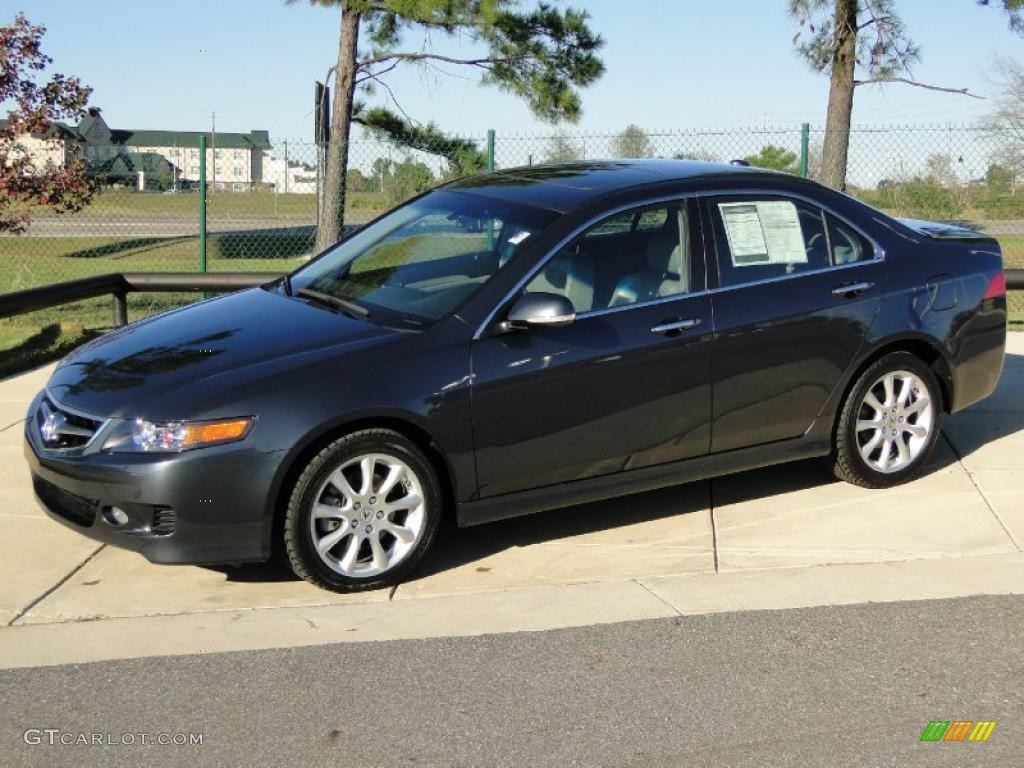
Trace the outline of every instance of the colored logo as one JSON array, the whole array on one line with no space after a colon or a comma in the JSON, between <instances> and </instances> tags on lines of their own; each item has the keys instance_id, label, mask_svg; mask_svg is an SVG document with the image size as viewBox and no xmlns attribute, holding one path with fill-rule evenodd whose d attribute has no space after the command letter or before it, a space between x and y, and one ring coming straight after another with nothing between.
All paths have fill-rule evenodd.
<instances>
[{"instance_id":1,"label":"colored logo","mask_svg":"<svg viewBox=\"0 0 1024 768\"><path fill-rule=\"evenodd\" d=\"M930 721L921 736L920 741L928 741L932 742L943 741L987 741L991 735L996 725L996 721Z\"/></svg>"}]
</instances>

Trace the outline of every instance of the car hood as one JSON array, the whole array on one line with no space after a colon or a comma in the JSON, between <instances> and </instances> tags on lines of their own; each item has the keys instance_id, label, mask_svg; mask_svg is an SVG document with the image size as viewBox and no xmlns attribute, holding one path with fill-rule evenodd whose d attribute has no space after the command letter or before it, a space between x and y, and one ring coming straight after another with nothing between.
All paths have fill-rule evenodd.
<instances>
[{"instance_id":1,"label":"car hood","mask_svg":"<svg viewBox=\"0 0 1024 768\"><path fill-rule=\"evenodd\" d=\"M154 412L153 403L162 396L173 392L176 398L183 390L201 391L204 382L226 373L237 379L250 376L253 367L273 362L284 363L298 356L338 354L341 348L364 345L400 333L274 292L257 288L209 300L138 322L108 334L76 350L62 361L46 386L52 397L63 404L95 415L130 417Z\"/></svg>"}]
</instances>

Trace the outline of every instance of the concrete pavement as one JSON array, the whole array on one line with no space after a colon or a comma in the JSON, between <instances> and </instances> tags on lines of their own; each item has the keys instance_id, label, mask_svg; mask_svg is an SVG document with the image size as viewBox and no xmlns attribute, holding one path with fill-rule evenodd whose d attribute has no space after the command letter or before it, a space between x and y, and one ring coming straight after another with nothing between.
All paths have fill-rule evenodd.
<instances>
[{"instance_id":1,"label":"concrete pavement","mask_svg":"<svg viewBox=\"0 0 1024 768\"><path fill-rule=\"evenodd\" d=\"M338 596L309 586L274 567L212 568L153 566L138 555L98 545L48 520L36 507L21 453L21 422L25 406L49 375L49 368L0 382L0 443L0 616L8 626L0 630L0 666L17 666L92 660L145 652L153 655L347 641L564 627L690 613L982 594L1024 593L1024 483L1018 459L1024 449L1024 334L1012 334L1000 390L989 400L949 419L930 473L912 484L887 491L868 491L836 482L815 461L762 470L470 529L446 531L414 578L394 591Z\"/></svg>"}]
</instances>

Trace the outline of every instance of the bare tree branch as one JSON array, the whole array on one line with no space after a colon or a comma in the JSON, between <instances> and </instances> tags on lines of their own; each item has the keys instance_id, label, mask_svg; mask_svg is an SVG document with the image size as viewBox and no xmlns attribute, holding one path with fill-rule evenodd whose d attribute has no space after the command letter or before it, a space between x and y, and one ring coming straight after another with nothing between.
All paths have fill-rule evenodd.
<instances>
[{"instance_id":1,"label":"bare tree branch","mask_svg":"<svg viewBox=\"0 0 1024 768\"><path fill-rule=\"evenodd\" d=\"M389 65L375 72L366 69L363 76L355 78L356 85L360 85L371 79L376 80L383 75L396 68L400 62L398 61L394 61Z\"/></svg>"},{"instance_id":2,"label":"bare tree branch","mask_svg":"<svg viewBox=\"0 0 1024 768\"><path fill-rule=\"evenodd\" d=\"M370 66L388 61L418 61L433 60L453 64L475 66L489 70L494 64L506 62L508 60L491 58L462 59L430 53L420 52L422 53L390 53L382 54L357 62L357 69L363 69Z\"/></svg>"},{"instance_id":3,"label":"bare tree branch","mask_svg":"<svg viewBox=\"0 0 1024 768\"><path fill-rule=\"evenodd\" d=\"M858 86L870 84L897 83L901 83L930 90L962 95L977 99L984 99L984 97L970 93L967 88L950 88L931 85L919 82L908 78L898 77L878 77L862 80L855 80L853 85Z\"/></svg>"},{"instance_id":4,"label":"bare tree branch","mask_svg":"<svg viewBox=\"0 0 1024 768\"><path fill-rule=\"evenodd\" d=\"M891 17L885 16L887 17L878 17L880 18L871 17L867 20L857 26L857 30L860 31L876 24L887 21Z\"/></svg>"},{"instance_id":5,"label":"bare tree branch","mask_svg":"<svg viewBox=\"0 0 1024 768\"><path fill-rule=\"evenodd\" d=\"M390 86L383 80L379 79L379 75L394 67L389 67L379 73L369 73L368 77L382 86L388 94L391 100L399 111L405 118L408 122L418 125L423 125L421 123L410 116L404 109L399 102ZM395 66L398 66L396 61Z\"/></svg>"}]
</instances>

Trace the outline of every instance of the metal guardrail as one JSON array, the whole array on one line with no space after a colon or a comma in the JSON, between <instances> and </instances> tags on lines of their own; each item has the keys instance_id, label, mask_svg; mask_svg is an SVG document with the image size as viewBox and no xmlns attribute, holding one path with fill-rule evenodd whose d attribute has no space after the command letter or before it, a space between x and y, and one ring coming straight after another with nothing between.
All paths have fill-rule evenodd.
<instances>
[{"instance_id":1,"label":"metal guardrail","mask_svg":"<svg viewBox=\"0 0 1024 768\"><path fill-rule=\"evenodd\" d=\"M154 272L150 273L112 273L54 284L0 295L0 318L3 318L108 294L112 295L112 321L115 326L125 325L127 321L127 296L128 292L231 291L265 284L281 277L284 273L248 272L211 273L179 272Z\"/></svg>"},{"instance_id":2,"label":"metal guardrail","mask_svg":"<svg viewBox=\"0 0 1024 768\"><path fill-rule=\"evenodd\" d=\"M0 295L0 318L4 318L108 294L112 295L112 321L115 326L125 325L127 321L127 292L231 291L261 285L282 277L284 273L251 272L205 273L183 272L151 272L147 273L112 273L44 286ZM1007 290L1024 290L1024 269L1006 269L1005 275Z\"/></svg>"}]
</instances>

